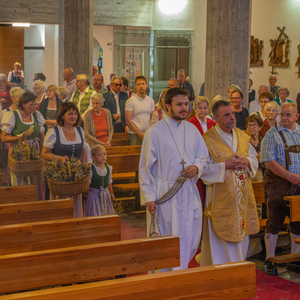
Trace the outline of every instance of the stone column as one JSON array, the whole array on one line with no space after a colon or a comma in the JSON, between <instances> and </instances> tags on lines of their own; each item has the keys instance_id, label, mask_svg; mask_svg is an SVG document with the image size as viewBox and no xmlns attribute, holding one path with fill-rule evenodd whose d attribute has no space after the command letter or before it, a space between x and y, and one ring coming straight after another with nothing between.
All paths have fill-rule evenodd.
<instances>
[{"instance_id":1,"label":"stone column","mask_svg":"<svg viewBox=\"0 0 300 300\"><path fill-rule=\"evenodd\" d=\"M251 9L252 5L251 0L209 0L207 3L207 26L206 49L205 80L205 94L211 102L213 97L219 94L228 98L227 89L231 84L236 84L241 88L244 95L244 100L247 106L248 100L248 87L250 52L250 35Z\"/></svg>"},{"instance_id":2,"label":"stone column","mask_svg":"<svg viewBox=\"0 0 300 300\"><path fill-rule=\"evenodd\" d=\"M75 74L85 74L89 76L91 81L92 75L93 53L93 0L59 0L59 82L61 85L63 81L62 74L64 69L70 67L73 69Z\"/></svg>"}]
</instances>

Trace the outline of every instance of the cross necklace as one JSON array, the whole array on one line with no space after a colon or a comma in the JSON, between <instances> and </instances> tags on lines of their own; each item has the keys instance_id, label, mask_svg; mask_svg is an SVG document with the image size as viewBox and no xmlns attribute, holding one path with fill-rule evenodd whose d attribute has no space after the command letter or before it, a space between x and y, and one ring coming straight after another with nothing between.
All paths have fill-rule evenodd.
<instances>
[{"instance_id":1,"label":"cross necklace","mask_svg":"<svg viewBox=\"0 0 300 300\"><path fill-rule=\"evenodd\" d=\"M181 156L180 152L175 139L171 130L166 120L163 121L165 121L170 132L176 147L180 157L182 157L182 159L180 163L182 166L182 176L184 173L185 167L183 166L187 163L184 161L185 147L185 125L183 122L184 130L184 137L183 152L183 156Z\"/></svg>"}]
</instances>

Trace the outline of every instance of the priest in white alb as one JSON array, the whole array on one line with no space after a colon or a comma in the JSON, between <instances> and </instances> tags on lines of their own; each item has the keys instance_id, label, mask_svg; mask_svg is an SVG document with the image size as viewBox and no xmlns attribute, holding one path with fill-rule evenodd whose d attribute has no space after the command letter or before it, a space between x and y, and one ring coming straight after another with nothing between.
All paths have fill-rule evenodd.
<instances>
[{"instance_id":1,"label":"priest in white alb","mask_svg":"<svg viewBox=\"0 0 300 300\"><path fill-rule=\"evenodd\" d=\"M147 227L149 230L150 222L150 214L155 212L162 235L174 235L180 237L180 267L172 269L187 269L190 261L198 250L202 229L202 207L200 197L196 185L198 179L202 173L207 161L208 153L204 141L196 127L192 124L185 121L189 108L189 100L187 91L177 88L173 88L167 91L165 98L166 107L168 111L165 117L146 131L142 147L139 170L139 179L141 191L141 200L142 204L146 203L147 207ZM186 179L181 187L176 189L176 194L163 203L158 205L154 203L171 190L180 174Z\"/></svg>"},{"instance_id":2,"label":"priest in white alb","mask_svg":"<svg viewBox=\"0 0 300 300\"><path fill-rule=\"evenodd\" d=\"M209 159L201 178L207 184L203 229L203 236L201 250L201 266L220 264L245 260L247 253L249 242L249 235L257 233L260 230L254 194L250 178L255 176L258 166L258 162L256 158L257 153L249 141L250 137L242 131L235 127L236 122L232 105L229 101L220 100L213 105L212 110L215 120L217 124L203 135L209 154Z\"/></svg>"}]
</instances>

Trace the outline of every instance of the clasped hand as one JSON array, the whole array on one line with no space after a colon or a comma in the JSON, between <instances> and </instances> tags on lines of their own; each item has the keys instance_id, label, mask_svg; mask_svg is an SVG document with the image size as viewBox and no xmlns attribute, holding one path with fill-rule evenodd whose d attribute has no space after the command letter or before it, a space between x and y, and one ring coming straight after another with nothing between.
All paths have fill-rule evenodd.
<instances>
[{"instance_id":1,"label":"clasped hand","mask_svg":"<svg viewBox=\"0 0 300 300\"><path fill-rule=\"evenodd\" d=\"M228 169L232 169L237 170L245 168L249 166L250 164L249 160L247 158L237 155L235 155L229 159L225 162L225 168Z\"/></svg>"}]
</instances>

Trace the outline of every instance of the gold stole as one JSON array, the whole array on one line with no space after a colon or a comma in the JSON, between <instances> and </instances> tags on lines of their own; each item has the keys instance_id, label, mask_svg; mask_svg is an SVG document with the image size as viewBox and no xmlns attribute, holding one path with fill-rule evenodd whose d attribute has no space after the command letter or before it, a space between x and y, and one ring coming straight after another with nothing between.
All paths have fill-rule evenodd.
<instances>
[{"instance_id":1,"label":"gold stole","mask_svg":"<svg viewBox=\"0 0 300 300\"><path fill-rule=\"evenodd\" d=\"M204 213L207 217L211 219L216 234L222 239L229 242L239 242L243 241L245 236L259 232L259 222L256 207L256 203L251 181L250 176L245 168L240 170L226 170L224 183L218 183L214 184L210 203ZM233 151L219 135L213 126L210 130L205 133L203 137L209 152L215 163L220 163L226 161L235 154ZM235 128L238 140L238 145L236 154L240 156L247 157L249 152L249 145L250 137L239 129Z\"/></svg>"}]
</instances>

